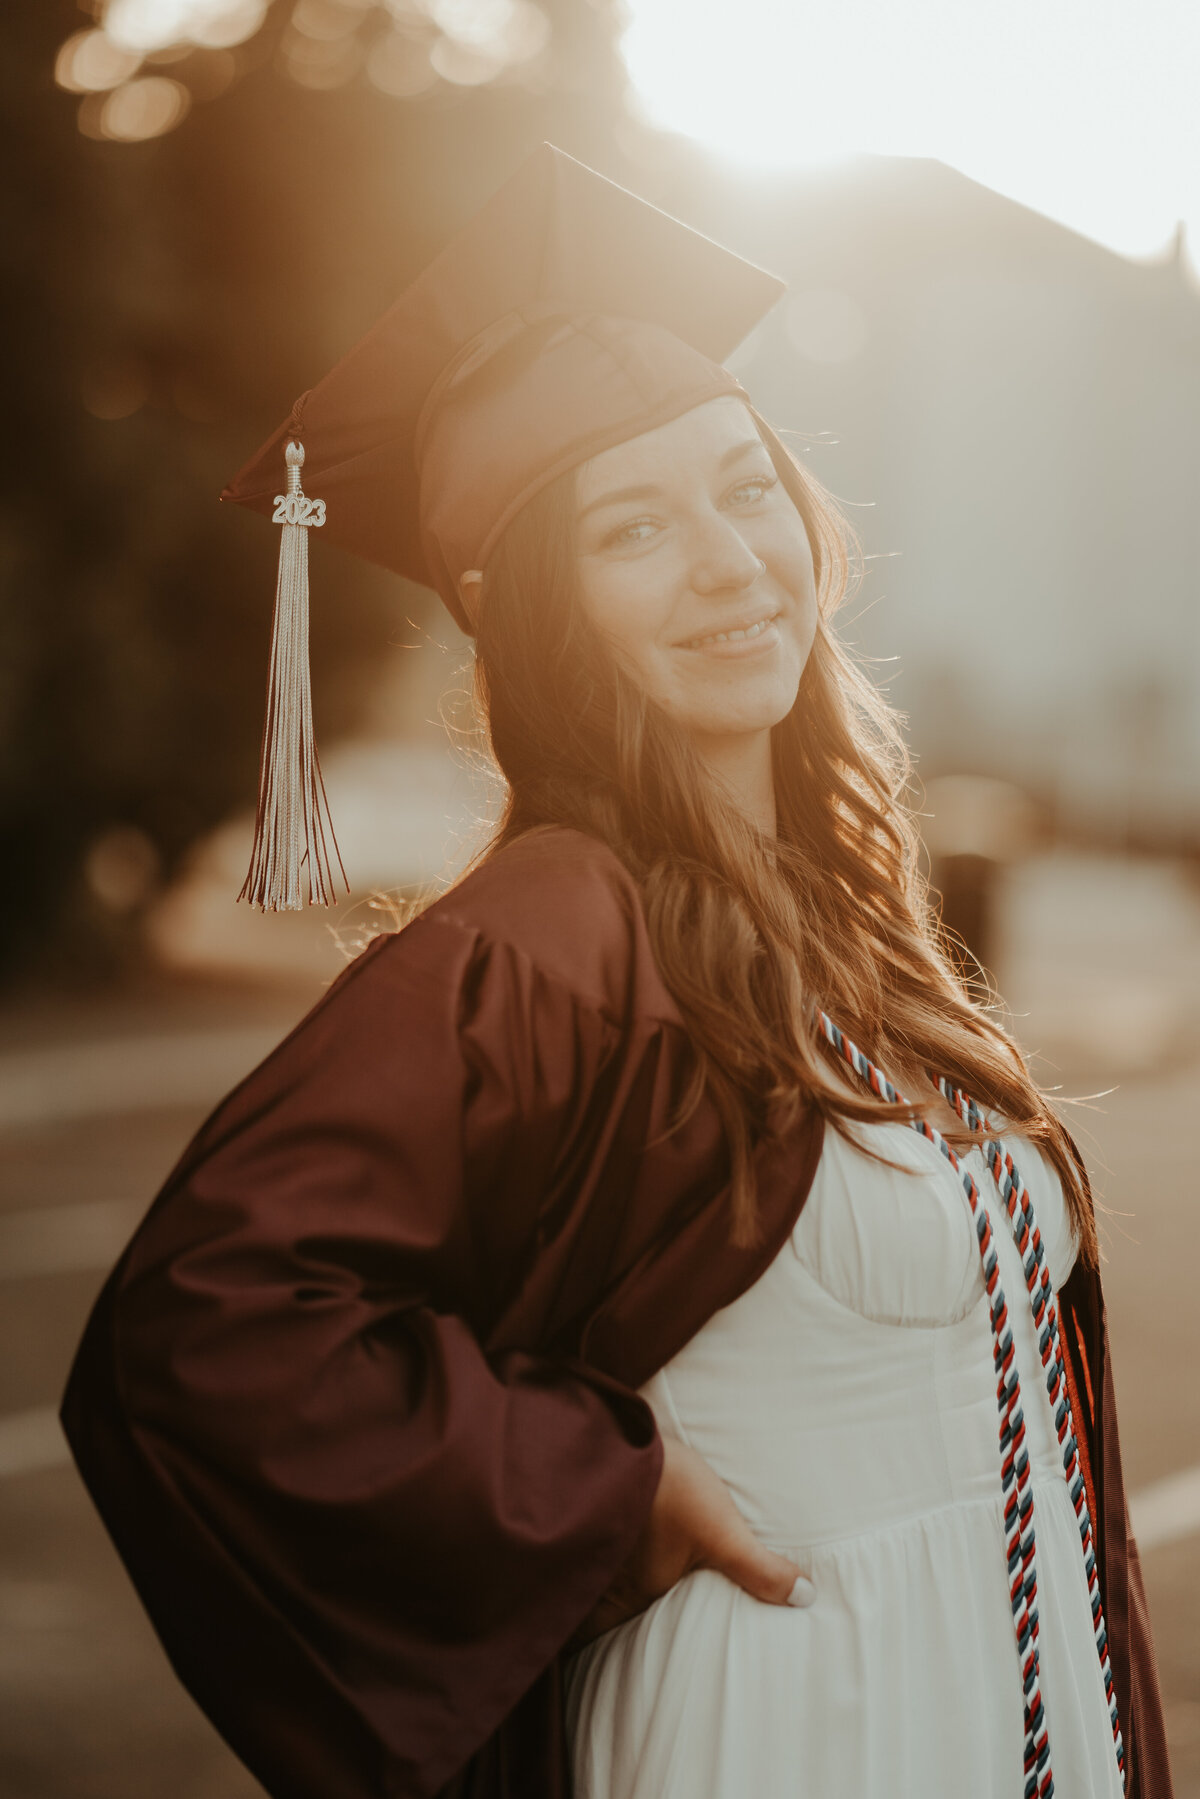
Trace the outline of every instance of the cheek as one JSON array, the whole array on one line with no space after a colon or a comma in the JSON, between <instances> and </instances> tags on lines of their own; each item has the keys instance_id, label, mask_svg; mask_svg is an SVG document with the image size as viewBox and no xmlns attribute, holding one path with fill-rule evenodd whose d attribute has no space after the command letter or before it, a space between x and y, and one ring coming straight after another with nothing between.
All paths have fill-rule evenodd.
<instances>
[{"instance_id":1,"label":"cheek","mask_svg":"<svg viewBox=\"0 0 1200 1799\"><path fill-rule=\"evenodd\" d=\"M794 597L802 610L815 607L816 593L815 570L810 544L801 522L797 519L794 523L790 520L774 540L760 551L772 574Z\"/></svg>"},{"instance_id":2,"label":"cheek","mask_svg":"<svg viewBox=\"0 0 1200 1799\"><path fill-rule=\"evenodd\" d=\"M600 571L581 570L580 602L591 623L630 670L642 677L654 665L660 634L667 621L671 603L664 599L664 581L642 565L636 564Z\"/></svg>"}]
</instances>

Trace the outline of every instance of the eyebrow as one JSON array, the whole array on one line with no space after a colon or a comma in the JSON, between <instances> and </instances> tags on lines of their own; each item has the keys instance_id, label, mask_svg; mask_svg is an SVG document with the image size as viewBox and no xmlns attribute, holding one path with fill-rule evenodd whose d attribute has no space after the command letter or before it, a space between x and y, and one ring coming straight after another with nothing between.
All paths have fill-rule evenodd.
<instances>
[{"instance_id":1,"label":"eyebrow","mask_svg":"<svg viewBox=\"0 0 1200 1799\"><path fill-rule=\"evenodd\" d=\"M657 485L651 484L610 491L591 501L579 511L578 517L580 521L593 511L610 506L653 498L662 491ZM753 449L768 453L760 437L754 436L732 446L722 454L717 464L717 472L723 472Z\"/></svg>"}]
</instances>

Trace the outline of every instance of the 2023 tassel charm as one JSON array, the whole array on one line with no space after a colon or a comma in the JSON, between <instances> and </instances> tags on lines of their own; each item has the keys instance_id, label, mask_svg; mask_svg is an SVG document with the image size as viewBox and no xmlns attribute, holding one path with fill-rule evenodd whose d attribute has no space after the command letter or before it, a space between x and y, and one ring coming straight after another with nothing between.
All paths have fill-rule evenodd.
<instances>
[{"instance_id":1,"label":"2023 tassel charm","mask_svg":"<svg viewBox=\"0 0 1200 1799\"><path fill-rule=\"evenodd\" d=\"M308 529L325 523L325 501L304 495L301 478L305 450L299 441L289 441L286 450L288 492L276 496L273 521L282 526L254 844L248 873L239 897L266 911L301 910L301 875L307 863L308 904L334 905L334 865L349 890L334 834L314 739L309 654Z\"/></svg>"}]
</instances>

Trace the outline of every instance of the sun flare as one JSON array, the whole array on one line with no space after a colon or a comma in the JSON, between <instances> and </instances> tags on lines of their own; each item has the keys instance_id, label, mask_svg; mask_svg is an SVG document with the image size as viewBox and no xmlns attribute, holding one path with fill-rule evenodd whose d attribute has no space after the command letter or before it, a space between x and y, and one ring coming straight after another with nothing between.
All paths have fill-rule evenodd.
<instances>
[{"instance_id":1,"label":"sun flare","mask_svg":"<svg viewBox=\"0 0 1200 1799\"><path fill-rule=\"evenodd\" d=\"M802 166L862 153L936 158L1126 255L1159 254L1183 219L1200 235L1200 10L1188 0L1060 0L1051 8L1032 0L1009 0L1004 8L965 6L958 0L841 0L834 6L803 0L741 0L736 8L695 0L682 15L677 0L631 0L623 48L637 107L649 122L699 140L722 157L752 167Z\"/></svg>"}]
</instances>

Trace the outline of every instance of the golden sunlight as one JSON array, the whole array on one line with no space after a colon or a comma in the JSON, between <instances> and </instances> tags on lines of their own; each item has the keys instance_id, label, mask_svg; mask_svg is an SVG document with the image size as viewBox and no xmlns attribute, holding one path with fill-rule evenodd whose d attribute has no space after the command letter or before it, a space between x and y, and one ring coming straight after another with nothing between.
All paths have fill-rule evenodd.
<instances>
[{"instance_id":1,"label":"golden sunlight","mask_svg":"<svg viewBox=\"0 0 1200 1799\"><path fill-rule=\"evenodd\" d=\"M1200 9L1186 0L1060 0L1052 8L1033 0L1009 0L1005 8L965 6L958 0L840 0L836 7L804 0L741 0L737 8L693 0L683 23L677 0L628 0L630 21L622 44L637 109L649 123L695 138L726 159L754 167L789 167L868 153L934 158L1126 255L1161 253L1182 219L1200 231Z\"/></svg>"}]
</instances>

